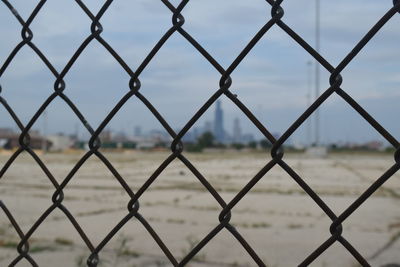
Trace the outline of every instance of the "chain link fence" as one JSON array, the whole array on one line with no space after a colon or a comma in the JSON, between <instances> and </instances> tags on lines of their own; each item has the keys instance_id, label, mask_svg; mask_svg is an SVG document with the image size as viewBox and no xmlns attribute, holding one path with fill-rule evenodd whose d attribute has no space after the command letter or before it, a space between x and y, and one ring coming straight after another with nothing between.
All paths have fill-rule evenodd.
<instances>
[{"instance_id":1,"label":"chain link fence","mask_svg":"<svg viewBox=\"0 0 400 267\"><path fill-rule=\"evenodd\" d=\"M172 25L159 40L141 64L134 71L102 36L101 18L107 11L113 0L107 0L96 15L80 0L74 0L92 22L90 26L91 33L81 44L61 71L57 70L34 42L34 34L29 27L42 10L46 0L40 0L28 18L24 20L8 0L1 0L21 25L21 42L14 48L0 68L0 78L21 49L26 46L30 47L40 58L54 76L54 91L43 103L25 126L2 95L0 86L0 102L18 126L21 132L19 136L19 148L0 169L1 179L17 157L24 151L30 154L46 175L54 188L51 205L27 231L23 232L5 203L0 200L0 207L20 237L20 241L17 247L18 255L8 266L14 266L24 259L33 266L39 266L30 254L29 241L31 237L48 216L58 209L64 213L91 252L87 259L87 266L97 266L101 260L101 252L109 242L124 226L127 222L134 218L142 223L173 266L183 266L190 262L218 233L225 229L240 243L258 266L267 266L248 242L230 222L234 208L241 200L274 166L278 165L291 176L294 180L333 222L328 230L331 236L309 255L305 255L304 260L298 266L308 266L333 244L338 242L363 266L370 266L368 262L346 238L342 224L378 189L400 169L400 146L398 141L365 110L341 87L342 81L341 73L363 48L393 16L400 12L400 1L394 0L392 6L387 6L388 10L337 66L332 65L299 35L284 22L285 14L281 5L283 0L266 0L266 4L271 6L271 17L248 43L231 64L225 70L213 56L184 29L185 19L181 13L190 0L183 0L176 6L167 0L159 1L171 11ZM340 214L335 214L331 209L294 169L285 162L283 144L318 108L324 102L334 94L340 96L395 148L394 164L379 177L349 206ZM269 131L230 89L232 82L231 75L251 50L268 32L274 26L279 28L289 36L331 74L329 80L330 85L277 140ZM231 201L225 202L219 193L185 156L182 139L195 123L222 95L228 97L272 144L271 154L272 158L236 195ZM171 162L176 159L180 160L197 178L204 187L219 204L221 209L214 228L180 260L176 258L148 221L141 215L139 202L141 197ZM175 131L141 91L140 75L167 41L172 35L180 35L221 74L218 88L179 132ZM170 154L156 170L137 191L133 192L119 172L100 150L101 144L99 136L125 103L134 97L138 98L151 112L173 139ZM99 158L111 172L115 178L130 197L125 216L104 238L99 244L93 244L64 203L64 189L71 181L76 173L89 158L93 156ZM91 42L99 42L131 78L126 93L95 130L91 126L67 94L64 78ZM48 106L57 98L62 99L71 109L90 134L89 149L70 171L60 184L40 158L30 146L29 132Z\"/></svg>"}]
</instances>

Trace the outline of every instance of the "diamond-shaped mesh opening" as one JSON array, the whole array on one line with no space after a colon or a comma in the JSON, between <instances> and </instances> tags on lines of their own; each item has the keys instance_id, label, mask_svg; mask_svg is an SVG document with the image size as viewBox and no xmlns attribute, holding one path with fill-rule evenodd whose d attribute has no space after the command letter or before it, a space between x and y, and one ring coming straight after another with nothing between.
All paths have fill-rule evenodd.
<instances>
[{"instance_id":1,"label":"diamond-shaped mesh opening","mask_svg":"<svg viewBox=\"0 0 400 267\"><path fill-rule=\"evenodd\" d=\"M74 66L64 80L68 83L65 93L82 113L93 127L99 125L103 119L129 90L128 84L129 78L114 58L107 54L105 49L99 43L90 43L86 49L84 54L75 62ZM93 58L98 58L98 61L94 63L90 59ZM103 77L104 81L98 78ZM105 54L104 56L99 56ZM130 100L134 101L135 99Z\"/></svg>"},{"instance_id":2,"label":"diamond-shaped mesh opening","mask_svg":"<svg viewBox=\"0 0 400 267\"><path fill-rule=\"evenodd\" d=\"M247 43L250 38L265 24L265 14L268 13L268 7L261 2L256 1L249 3L245 3L235 0L230 2L229 6L222 3L217 3L211 0L207 0L202 3L194 1L189 3L182 12L183 16L187 17L183 28L189 32L207 51L213 55L223 67L227 67L234 59ZM212 9L208 8L213 5ZM204 21L210 22L205 24ZM235 51L233 53L228 51Z\"/></svg>"},{"instance_id":3,"label":"diamond-shaped mesh opening","mask_svg":"<svg viewBox=\"0 0 400 267\"><path fill-rule=\"evenodd\" d=\"M108 41L112 47L116 50L121 57L135 67L144 59L151 49L159 39L159 37L169 29L171 24L170 12L165 6L158 3L144 1L128 2L118 1L112 3L102 18L101 22L105 28L102 38ZM134 27L134 25L141 24L143 27ZM132 17L132 10L135 10L135 15ZM134 41L134 45L130 44Z\"/></svg>"},{"instance_id":4,"label":"diamond-shaped mesh opening","mask_svg":"<svg viewBox=\"0 0 400 267\"><path fill-rule=\"evenodd\" d=\"M8 26L6 30L2 33L4 37L3 38L1 46L0 55L0 62L4 62L7 58L14 47L19 43L20 35L20 31L21 27L17 20L16 21L11 13L9 13L7 7L1 5L0 10L0 11L2 15L0 19L0 23L4 24L3 25L7 24Z\"/></svg>"},{"instance_id":5,"label":"diamond-shaped mesh opening","mask_svg":"<svg viewBox=\"0 0 400 267\"><path fill-rule=\"evenodd\" d=\"M40 11L32 23L30 27L34 34L34 42L46 56L56 69L60 71L62 67L66 64L71 56L90 32L90 25L91 21L75 2L56 2L48 1L44 6L41 12ZM68 9L68 13L64 11ZM59 31L61 27L62 32Z\"/></svg>"},{"instance_id":6,"label":"diamond-shaped mesh opening","mask_svg":"<svg viewBox=\"0 0 400 267\"><path fill-rule=\"evenodd\" d=\"M217 86L220 76L201 54L195 52L195 48L180 35L175 34L171 36L152 60L143 72L141 80L143 84L141 92L151 103L170 125L175 130L181 129L187 122L218 88ZM159 97L163 94L169 94L175 96L170 98ZM171 109L170 106L181 106L180 110ZM180 111L185 109L185 113Z\"/></svg>"},{"instance_id":7,"label":"diamond-shaped mesh opening","mask_svg":"<svg viewBox=\"0 0 400 267\"><path fill-rule=\"evenodd\" d=\"M1 87L2 85L2 91L1 95L5 98L11 107L24 123L27 123L32 117L37 110L53 91L53 77L51 72L46 67L37 55L33 54L31 49L28 47L23 47L10 63L2 76ZM20 93L26 96L24 97L18 97ZM37 84L37 88L31 85L33 84ZM19 71L22 76L16 75Z\"/></svg>"}]
</instances>

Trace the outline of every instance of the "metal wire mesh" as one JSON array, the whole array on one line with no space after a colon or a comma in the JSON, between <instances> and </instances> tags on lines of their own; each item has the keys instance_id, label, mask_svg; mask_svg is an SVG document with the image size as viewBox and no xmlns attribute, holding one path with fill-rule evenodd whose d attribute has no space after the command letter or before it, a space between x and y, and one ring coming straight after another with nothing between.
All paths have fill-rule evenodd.
<instances>
[{"instance_id":1,"label":"metal wire mesh","mask_svg":"<svg viewBox=\"0 0 400 267\"><path fill-rule=\"evenodd\" d=\"M61 210L69 220L91 252L87 260L87 266L97 266L100 260L99 256L102 250L109 242L133 217L140 221L172 264L176 266L184 266L223 229L227 229L249 254L258 266L267 266L252 247L230 222L232 210L272 167L277 165L287 172L304 191L320 208L332 222L329 230L332 235L301 262L299 266L308 266L334 243L339 242L363 266L370 266L368 262L344 236L342 223L356 210L384 183L400 169L400 146L398 141L365 110L341 87L342 81L341 73L363 48L386 23L400 11L400 1L394 0L393 5L356 45L353 49L336 67L332 65L299 35L284 23L284 11L281 5L284 0L265 0L271 7L271 17L248 43L226 70L184 29L185 19L181 13L190 0L183 0L176 7L167 0L160 0L172 13L172 25L160 39L140 65L134 71L101 35L103 30L100 20L114 0L106 0L97 14L93 14L89 8L80 0L75 1L92 22L90 26L91 33L82 43L59 73L41 50L33 42L34 34L30 27L47 0L39 1L27 20L23 19L8 0L2 0L22 26L21 34L22 40L12 51L0 69L0 78L23 46L28 46L37 54L54 76L54 91L43 103L25 126L2 96L0 86L0 102L20 129L19 148L0 169L1 179L17 157L24 151L28 152L44 172L55 189L52 199L52 204L36 221L27 232L23 232L4 202L0 201L0 207L20 237L20 241L17 247L18 255L9 265L13 266L25 259L33 266L39 266L30 254L29 243L30 238L47 217L57 209ZM311 187L285 162L283 144L332 94L337 94L345 101L387 140L396 150L394 157L395 163L378 178L349 206L340 214L335 214ZM256 117L230 90L232 83L230 76L257 43L275 24L305 50L324 68L331 74L329 81L330 85L277 140ZM183 152L182 138L218 98L223 95L227 96L250 120L273 146L271 152L272 158L235 196L230 202L226 203L217 191L186 157ZM141 197L169 164L178 158L197 178L204 187L219 204L221 209L215 228L206 235L182 260L178 261L148 221L141 215L139 201ZM175 132L168 123L141 91L140 75L167 40L174 34L182 35L215 69L221 76L218 88L179 132ZM100 150L101 146L99 135L127 101L133 97L138 98L151 112L173 139L171 146L171 153L157 169L136 192L132 191L124 179ZM125 217L109 232L99 244L93 244L72 214L64 204L64 189L71 181L76 173L91 156L96 156L103 162L130 197ZM64 78L90 43L96 41L103 46L130 77L129 90L105 118L97 129L93 129L80 111L66 94ZM89 143L89 150L75 165L64 179L59 183L30 145L29 131L45 110L56 98L61 98L71 109L91 135Z\"/></svg>"}]
</instances>

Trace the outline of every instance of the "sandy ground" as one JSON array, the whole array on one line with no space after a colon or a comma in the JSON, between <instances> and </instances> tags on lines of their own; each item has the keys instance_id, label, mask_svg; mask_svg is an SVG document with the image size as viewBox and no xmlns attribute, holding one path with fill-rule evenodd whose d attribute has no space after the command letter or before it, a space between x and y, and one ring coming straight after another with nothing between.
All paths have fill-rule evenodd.
<instances>
[{"instance_id":1,"label":"sandy ground","mask_svg":"<svg viewBox=\"0 0 400 267\"><path fill-rule=\"evenodd\" d=\"M324 213L280 167L276 166L233 208L231 222L266 263L270 266L296 266L329 237L330 220ZM218 218L221 208L216 201L197 179L179 160L174 160L140 198L140 214L146 219L167 245L174 256L179 260L219 223ZM394 163L393 157L382 155L332 155L325 159L311 159L298 154L287 154L284 159L314 189L336 214L340 214L377 178ZM343 236L374 266L400 262L400 174L397 173L353 214L343 223ZM105 166L93 156L76 174L64 191L65 197L63 203L75 217L94 245L99 244L105 236L127 213L128 196ZM0 180L0 198L7 206L25 233L44 211L52 205L51 197L55 189L29 155L23 153ZM63 212L56 209L37 230L30 239L30 254L40 266L83 266L89 254L89 250ZM235 195L270 159L266 153L219 153L185 154L216 189L226 202L230 201ZM167 258L140 222L133 217L116 235L100 253L101 266L171 266ZM256 266L249 255L228 230L223 229L196 257L188 266ZM110 161L119 171L135 193L169 154L160 152L106 153ZM8 266L17 255L16 248L19 238L4 214L0 209L0 266ZM335 243L310 266L359 266L348 252L340 243ZM40 156L60 183L82 155L47 154ZM0 154L0 167L4 164L9 156ZM23 261L17 266L31 266Z\"/></svg>"}]
</instances>

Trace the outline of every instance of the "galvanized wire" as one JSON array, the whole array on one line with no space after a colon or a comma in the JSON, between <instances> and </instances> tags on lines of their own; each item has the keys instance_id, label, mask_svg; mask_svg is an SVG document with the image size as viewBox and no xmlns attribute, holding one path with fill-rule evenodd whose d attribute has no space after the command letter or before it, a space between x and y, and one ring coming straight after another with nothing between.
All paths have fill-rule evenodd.
<instances>
[{"instance_id":1,"label":"galvanized wire","mask_svg":"<svg viewBox=\"0 0 400 267\"><path fill-rule=\"evenodd\" d=\"M29 252L29 240L41 224L57 209L63 212L91 252L87 260L87 266L98 266L101 252L109 242L131 219L136 218L143 226L174 266L183 266L189 262L223 229L229 231L248 253L258 266L267 266L248 242L230 222L234 208L251 189L275 166L280 166L304 191L321 209L333 221L329 229L331 236L302 261L298 266L308 266L334 243L338 242L344 246L362 266L370 266L368 262L344 236L343 222L355 211L378 189L400 169L400 146L398 140L393 136L341 87L343 80L341 74L363 48L400 9L400 0L394 0L393 5L357 44L347 56L335 67L331 64L299 35L284 22L284 10L281 5L283 0L265 0L271 7L271 18L267 21L228 67L224 69L212 55L184 29L185 19L182 12L190 0L183 0L176 6L167 0L160 0L172 13L172 25L159 40L135 71L129 66L112 46L101 35L104 30L100 21L114 0L107 0L96 15L80 0L74 0L91 21L90 32L61 71L57 71L42 51L33 42L34 34L29 27L42 9L47 0L40 0L28 18L24 20L8 0L2 0L3 4L9 9L21 25L21 40L8 56L0 69L0 78L21 49L27 45L43 62L54 77L54 91L44 102L25 126L11 107L1 95L0 84L0 102L20 129L19 148L12 155L0 170L1 179L17 157L24 151L29 153L48 178L54 188L52 199L53 204L39 217L25 234L4 202L0 200L0 207L21 239L17 247L18 255L8 266L14 266L24 259L33 266L39 266ZM394 156L394 164L387 170L341 214L335 214L330 208L293 168L288 165L284 159L283 145L294 132L333 94L337 94L370 124L384 138L396 149ZM230 76L253 48L268 32L275 25L289 36L331 74L329 81L330 85L277 140L269 131L230 89L233 82ZM192 127L221 95L228 97L249 119L272 145L271 153L272 158L234 197L230 202L226 203L219 193L197 169L184 154L182 139ZM221 211L214 227L183 259L178 260L150 224L140 213L139 201L142 196L170 163L178 158L194 175L221 207ZM221 77L217 89L179 132L175 132L164 118L141 91L140 75L171 36L180 35L220 73ZM171 153L137 191L133 192L120 173L100 150L101 146L100 134L118 112L132 97L138 98L151 112L173 139L171 146ZM125 216L104 238L99 244L93 244L72 214L63 203L65 187L70 183L76 173L92 155L97 157L110 171L130 198ZM95 130L88 122L67 94L67 85L64 78L90 43L96 41L102 45L129 76L130 80L125 94ZM45 110L56 98L60 98L67 104L90 134L89 149L75 165L64 179L59 183L40 158L30 146L29 132Z\"/></svg>"}]
</instances>

